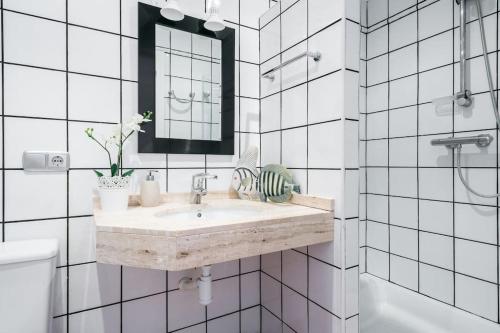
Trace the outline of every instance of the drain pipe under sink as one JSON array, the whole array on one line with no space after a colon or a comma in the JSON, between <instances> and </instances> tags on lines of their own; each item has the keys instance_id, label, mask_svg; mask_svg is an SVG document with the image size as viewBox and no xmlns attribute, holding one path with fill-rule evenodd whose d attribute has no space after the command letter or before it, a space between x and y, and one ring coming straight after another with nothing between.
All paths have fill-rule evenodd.
<instances>
[{"instance_id":1,"label":"drain pipe under sink","mask_svg":"<svg viewBox=\"0 0 500 333\"><path fill-rule=\"evenodd\" d=\"M209 305L212 301L212 286L211 265L203 266L201 268L202 275L196 280L190 277L184 277L179 280L179 290L190 290L198 288L199 300L200 305Z\"/></svg>"}]
</instances>

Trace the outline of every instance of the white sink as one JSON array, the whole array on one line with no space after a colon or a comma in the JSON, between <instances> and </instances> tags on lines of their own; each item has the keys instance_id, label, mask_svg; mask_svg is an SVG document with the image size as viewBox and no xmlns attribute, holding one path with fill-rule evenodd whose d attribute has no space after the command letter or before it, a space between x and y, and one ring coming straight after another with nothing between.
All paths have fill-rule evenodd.
<instances>
[{"instance_id":1,"label":"white sink","mask_svg":"<svg viewBox=\"0 0 500 333\"><path fill-rule=\"evenodd\" d=\"M237 219L258 217L262 216L262 211L249 207L237 207L239 208L232 207L202 206L198 207L194 206L182 209L170 211L164 211L156 214L156 217L160 218L167 222L200 222L216 221L223 222Z\"/></svg>"}]
</instances>

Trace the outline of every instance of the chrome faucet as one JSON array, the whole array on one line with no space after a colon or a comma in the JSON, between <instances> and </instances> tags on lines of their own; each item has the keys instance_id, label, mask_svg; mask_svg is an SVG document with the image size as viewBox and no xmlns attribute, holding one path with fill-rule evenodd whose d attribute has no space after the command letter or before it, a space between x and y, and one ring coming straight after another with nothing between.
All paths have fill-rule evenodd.
<instances>
[{"instance_id":1,"label":"chrome faucet","mask_svg":"<svg viewBox=\"0 0 500 333\"><path fill-rule=\"evenodd\" d=\"M193 175L192 179L191 196L191 203L194 204L201 204L201 197L206 195L207 194L207 190L205 187L205 180L208 179L217 179L217 175L214 175L206 173L201 173Z\"/></svg>"}]
</instances>

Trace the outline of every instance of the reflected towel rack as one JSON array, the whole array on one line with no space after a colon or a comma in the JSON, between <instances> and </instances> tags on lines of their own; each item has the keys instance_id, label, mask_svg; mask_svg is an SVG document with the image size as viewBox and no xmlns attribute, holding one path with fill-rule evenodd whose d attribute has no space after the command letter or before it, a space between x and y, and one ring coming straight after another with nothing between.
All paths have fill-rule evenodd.
<instances>
[{"instance_id":1,"label":"reflected towel rack","mask_svg":"<svg viewBox=\"0 0 500 333\"><path fill-rule=\"evenodd\" d=\"M183 104L191 103L193 102L195 95L195 93L191 92L189 95L189 99L184 99L178 98L175 94L174 90L170 90L168 93L170 97L170 98L174 99L180 103L185 103Z\"/></svg>"},{"instance_id":2,"label":"reflected towel rack","mask_svg":"<svg viewBox=\"0 0 500 333\"><path fill-rule=\"evenodd\" d=\"M290 59L271 69L265 72L260 75L264 78L267 78L273 81L275 77L273 73L278 70L300 59L304 57L309 57L313 58L316 62L321 60L321 53L318 51L314 52L310 51L306 51Z\"/></svg>"}]
</instances>

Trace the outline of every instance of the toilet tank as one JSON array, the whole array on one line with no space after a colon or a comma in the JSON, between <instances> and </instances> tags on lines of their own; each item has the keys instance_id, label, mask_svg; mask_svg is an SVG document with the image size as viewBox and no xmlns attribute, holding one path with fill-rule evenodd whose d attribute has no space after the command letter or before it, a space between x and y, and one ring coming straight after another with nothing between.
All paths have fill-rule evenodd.
<instances>
[{"instance_id":1,"label":"toilet tank","mask_svg":"<svg viewBox=\"0 0 500 333\"><path fill-rule=\"evenodd\" d=\"M56 271L56 257L58 249L58 241L54 239L43 239L39 240L15 241L0 243L0 333L50 333L52 318L52 298Z\"/></svg>"}]
</instances>

